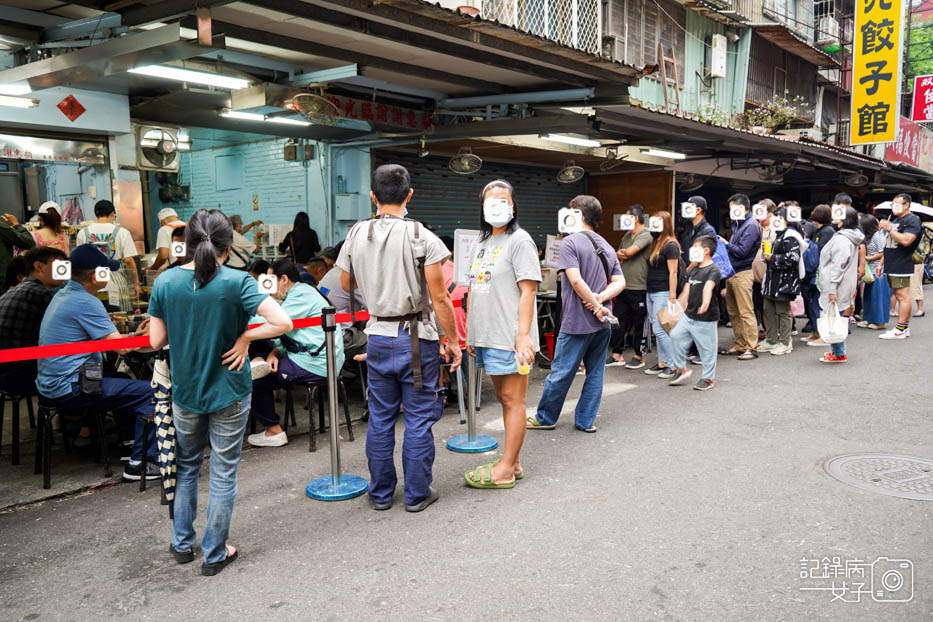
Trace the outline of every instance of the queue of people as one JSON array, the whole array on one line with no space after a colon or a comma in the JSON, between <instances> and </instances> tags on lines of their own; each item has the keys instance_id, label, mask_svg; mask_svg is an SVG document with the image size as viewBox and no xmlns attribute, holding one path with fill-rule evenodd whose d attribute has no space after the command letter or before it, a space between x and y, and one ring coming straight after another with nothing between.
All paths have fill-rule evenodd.
<instances>
[{"instance_id":1,"label":"queue of people","mask_svg":"<svg viewBox=\"0 0 933 622\"><path fill-rule=\"evenodd\" d=\"M467 302L455 312L451 248L420 222L405 217L414 192L407 169L390 163L374 170L371 197L378 214L351 227L344 243L323 250L299 227L286 246L292 256L274 262L248 261L247 245L232 266L230 260L247 225L216 210L197 210L186 224L169 212L159 214L169 242L184 240L187 251L154 280L147 320L133 334L148 335L153 349L169 348L178 471L171 554L179 564L195 560L198 479L206 443L211 443L210 484L201 573L215 575L239 556L229 541L238 467L249 415L266 428L244 439L254 447L282 447L289 442L275 409L274 391L295 383L324 382L327 374L323 327L294 328L294 320L318 316L326 305L351 314L365 305L370 316L363 331L352 321L342 326L335 341L337 369L348 359L365 359L368 372L369 426L366 443L372 509L383 512L393 506L398 479L394 457L396 422L405 419L402 455L405 511L421 512L440 498L433 485L434 428L444 409L442 359L452 373L468 355L490 376L503 416L505 436L501 457L464 472L465 485L480 489L509 489L525 476L520 457L526 430L554 430L580 365L586 377L574 412L574 429L595 434L607 366L620 365L682 386L692 379L691 363L702 366L694 390L714 389L718 356L734 355L744 361L792 353L796 316L806 313L813 332L806 345L830 345L820 362L847 362L845 334L817 334L823 318L848 320L861 298L862 328L884 329L893 299L897 322L881 339L907 339L915 292L910 289L922 227L905 194L894 198L892 220L857 213L846 194L837 196L832 206L816 206L808 221L791 216L801 210L794 202L752 204L747 194L729 197L732 232L728 240L715 234L703 196L690 197L685 230L678 239L670 212L650 214L639 204L625 209L630 225L617 250L597 233L603 214L598 198L581 194L569 203L583 217L578 230L563 237L559 254L561 323L543 392L531 416L526 416L528 376L540 350L536 294L542 276L536 244L520 225L517 190L506 180L491 181L480 193L477 210L480 233L469 261L469 285L456 295ZM0 223L0 238L15 244L39 243L24 254L24 279L0 298L0 343L12 347L122 338L96 294L108 285L98 278L97 268L136 270L108 200L94 206L98 222L87 229L70 255L71 279L64 282L52 275L51 262L69 255L54 243L55 216L42 219L44 231L25 239L14 219ZM95 389L84 381L102 363L100 353L53 357L0 367L2 382L33 383L43 399L68 410L108 410L129 433L132 451L123 473L126 479L158 478L154 440L143 424L154 412L151 383L107 374ZM722 299L735 335L731 347L718 348ZM258 281L265 274L276 278L272 296L260 292ZM651 334L656 344L656 360L648 361ZM146 452L150 471L142 472L142 452ZM630 342L634 353L627 362L623 355Z\"/></svg>"}]
</instances>

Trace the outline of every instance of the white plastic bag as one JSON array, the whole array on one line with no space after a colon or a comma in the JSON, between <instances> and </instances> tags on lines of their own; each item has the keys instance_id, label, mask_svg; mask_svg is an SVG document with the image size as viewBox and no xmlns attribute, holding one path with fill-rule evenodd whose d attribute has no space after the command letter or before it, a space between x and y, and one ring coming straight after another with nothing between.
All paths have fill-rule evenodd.
<instances>
[{"instance_id":1,"label":"white plastic bag","mask_svg":"<svg viewBox=\"0 0 933 622\"><path fill-rule=\"evenodd\" d=\"M829 344L834 344L844 342L848 335L848 329L849 323L848 318L841 316L836 303L831 303L827 309L823 311L817 321L817 328L821 339Z\"/></svg>"}]
</instances>

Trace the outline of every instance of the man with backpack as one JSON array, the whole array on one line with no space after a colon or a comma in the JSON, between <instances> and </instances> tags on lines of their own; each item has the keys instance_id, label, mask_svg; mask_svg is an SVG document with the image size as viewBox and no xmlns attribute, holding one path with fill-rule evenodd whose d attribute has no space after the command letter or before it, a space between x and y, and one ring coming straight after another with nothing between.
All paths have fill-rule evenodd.
<instances>
[{"instance_id":1,"label":"man with backpack","mask_svg":"<svg viewBox=\"0 0 933 622\"><path fill-rule=\"evenodd\" d=\"M561 413L565 399L581 362L585 364L586 376L575 412L575 428L587 432L596 432L595 421L602 397L605 362L611 331L607 320L613 317L605 304L620 294L626 285L616 253L610 244L594 231L600 221L602 208L596 197L581 195L570 201L570 207L582 211L583 230L565 237L562 241L558 266L562 274L562 320L554 359L534 419L529 421L528 427L534 429L553 429Z\"/></svg>"},{"instance_id":2,"label":"man with backpack","mask_svg":"<svg viewBox=\"0 0 933 622\"><path fill-rule=\"evenodd\" d=\"M105 289L109 298L109 305L115 308L129 305L121 305L120 286L132 283L133 291L137 298L142 294L137 271L135 257L138 253L131 232L117 224L117 214L113 203L108 200L100 200L95 204L94 211L97 221L79 232L76 239L76 245L92 244L109 259L120 261L125 269L113 273Z\"/></svg>"},{"instance_id":3,"label":"man with backpack","mask_svg":"<svg viewBox=\"0 0 933 622\"><path fill-rule=\"evenodd\" d=\"M453 306L444 279L442 265L450 254L441 240L417 221L405 219L406 207L413 194L409 172L400 165L388 164L379 167L373 172L371 198L378 208L377 217L356 223L349 231L336 263L341 270L341 285L346 292L353 292L357 285L369 308L367 360L369 384L369 419L366 448L371 478L369 496L374 510L384 511L391 508L397 482L394 460L395 426L401 405L404 411L405 430L402 457L404 467L406 512L420 512L438 499L438 493L431 487L435 445L432 427L440 418L444 406L443 389L440 383L440 349L435 317L446 335L454 337L457 333ZM445 359L451 362L451 373L459 367L462 356L457 340L451 337L444 346ZM355 308L355 297L350 297L351 309Z\"/></svg>"}]
</instances>

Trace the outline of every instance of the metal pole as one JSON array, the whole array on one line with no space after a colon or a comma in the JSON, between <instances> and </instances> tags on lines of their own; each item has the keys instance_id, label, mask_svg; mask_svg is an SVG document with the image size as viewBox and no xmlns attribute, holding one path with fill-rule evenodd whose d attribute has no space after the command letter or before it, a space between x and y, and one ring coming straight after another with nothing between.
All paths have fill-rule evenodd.
<instances>
[{"instance_id":1,"label":"metal pole","mask_svg":"<svg viewBox=\"0 0 933 622\"><path fill-rule=\"evenodd\" d=\"M335 354L335 334L336 328L335 315L336 311L334 307L325 307L322 311L322 326L325 336L326 358L326 364L328 380L328 393L330 413L330 440L332 475L333 486L337 487L340 483L341 471L337 408L338 410L337 393L337 374Z\"/></svg>"},{"instance_id":2,"label":"metal pole","mask_svg":"<svg viewBox=\"0 0 933 622\"><path fill-rule=\"evenodd\" d=\"M476 383L476 365L475 358L467 355L468 373L468 410L467 414L468 436L468 440L473 443L476 439L476 395L475 391Z\"/></svg>"}]
</instances>

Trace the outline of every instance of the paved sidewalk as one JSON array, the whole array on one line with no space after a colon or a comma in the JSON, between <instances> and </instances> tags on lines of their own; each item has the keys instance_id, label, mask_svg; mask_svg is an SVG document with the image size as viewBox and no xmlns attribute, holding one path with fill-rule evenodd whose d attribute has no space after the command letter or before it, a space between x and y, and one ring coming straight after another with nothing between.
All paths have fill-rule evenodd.
<instances>
[{"instance_id":1,"label":"paved sidewalk","mask_svg":"<svg viewBox=\"0 0 933 622\"><path fill-rule=\"evenodd\" d=\"M823 472L823 461L835 455L862 452L885 452L933 459L933 389L929 380L933 319L918 319L907 342L880 342L877 332L857 329L849 341L850 364L829 366L816 362L822 350L800 346L790 355L747 362L721 358L715 390L705 393L667 385L638 371L609 368L597 435L577 433L567 410L556 431L529 431L522 456L527 476L512 490L473 490L464 486L462 473L490 457L453 454L442 447L445 438L464 431L452 409L435 428L438 446L434 480L442 499L422 514L405 514L399 488L392 511L374 513L365 498L326 504L305 498L304 485L330 468L326 439L312 455L303 436L283 448L245 451L231 541L243 550L240 559L216 578L200 577L198 564L175 566L166 551L171 527L156 487L141 495L130 484L0 515L0 609L3 620L484 620L885 621L916 621L933 619L933 503L886 497L839 483ZM830 591L801 591L831 582L799 578L801 559L875 560L879 556L913 561L913 599L910 603L834 602ZM365 425L358 425L356 442L342 444L345 471L366 476ZM479 429L502 438L499 410L487 385ZM534 405L541 391L545 371L534 371L528 403ZM570 392L578 395L582 375Z\"/></svg>"}]
</instances>

